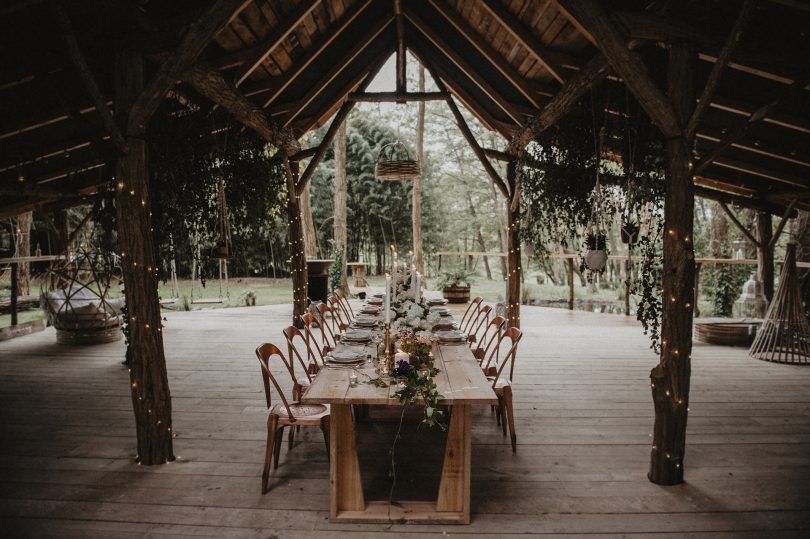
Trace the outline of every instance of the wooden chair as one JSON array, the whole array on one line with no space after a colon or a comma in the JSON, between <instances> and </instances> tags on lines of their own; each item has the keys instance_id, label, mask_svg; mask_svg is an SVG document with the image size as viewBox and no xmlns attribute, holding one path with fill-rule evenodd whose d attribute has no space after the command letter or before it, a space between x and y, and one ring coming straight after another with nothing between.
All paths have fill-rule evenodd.
<instances>
[{"instance_id":1,"label":"wooden chair","mask_svg":"<svg viewBox=\"0 0 810 539\"><path fill-rule=\"evenodd\" d=\"M502 356L502 360L495 370L494 374L486 377L491 381L493 389L499 401L498 410L498 419L502 426L504 437L506 434L507 420L510 434L513 452L516 452L516 437L513 410L513 403L512 384L517 347L522 337L522 331L515 327L510 327L503 332L498 344L498 348L504 347L507 351ZM504 374L504 369L509 365L508 378ZM492 355L485 368L486 373L490 365Z\"/></svg>"},{"instance_id":2,"label":"wooden chair","mask_svg":"<svg viewBox=\"0 0 810 539\"><path fill-rule=\"evenodd\" d=\"M459 324L459 330L466 333L469 326L474 318L477 317L480 306L483 298L479 296L474 298L468 306Z\"/></svg>"},{"instance_id":3,"label":"wooden chair","mask_svg":"<svg viewBox=\"0 0 810 539\"><path fill-rule=\"evenodd\" d=\"M475 348L475 344L480 341L493 313L493 308L489 305L483 305L479 310L477 315L470 327L468 335L468 340L471 348Z\"/></svg>"},{"instance_id":4,"label":"wooden chair","mask_svg":"<svg viewBox=\"0 0 810 539\"><path fill-rule=\"evenodd\" d=\"M322 357L332 350L334 346L330 346L324 333L318 318L311 313L307 312L301 318L304 325L304 330L308 337L308 340L316 346ZM320 337L319 339L316 335L316 330Z\"/></svg>"},{"instance_id":5,"label":"wooden chair","mask_svg":"<svg viewBox=\"0 0 810 539\"><path fill-rule=\"evenodd\" d=\"M269 472L271 464L277 470L284 428L289 426L292 433L295 426L318 426L322 430L327 450L329 455L329 406L320 404L302 404L296 401L288 401L270 368L270 361L276 358L281 361L289 373L291 363L287 360L277 346L271 343L264 343L255 350L260 363L268 411L267 432L267 441L262 476L262 495L268 491ZM282 402L274 405L271 400L271 382ZM291 449L293 441L292 435L288 440Z\"/></svg>"},{"instance_id":6,"label":"wooden chair","mask_svg":"<svg viewBox=\"0 0 810 539\"><path fill-rule=\"evenodd\" d=\"M331 308L334 315L340 326L350 327L351 326L353 319L346 308L345 308L340 299L337 295L332 295L327 299L327 303Z\"/></svg>"},{"instance_id":7,"label":"wooden chair","mask_svg":"<svg viewBox=\"0 0 810 539\"><path fill-rule=\"evenodd\" d=\"M506 325L506 319L501 316L495 316L485 327L481 337L478 341L477 347L473 348L473 354L475 358L479 360L479 364L483 366L483 360L488 358L489 362L493 361L489 354L494 354L495 365L498 364L497 354L499 350L498 344L502 338L502 334Z\"/></svg>"},{"instance_id":8,"label":"wooden chair","mask_svg":"<svg viewBox=\"0 0 810 539\"><path fill-rule=\"evenodd\" d=\"M354 314L348 296L341 290L339 289L335 291L335 294L339 299L344 308L348 312L350 320L354 320Z\"/></svg>"},{"instance_id":9,"label":"wooden chair","mask_svg":"<svg viewBox=\"0 0 810 539\"><path fill-rule=\"evenodd\" d=\"M299 400L309 387L311 386L312 378L319 370L323 363L323 359L321 355L320 364L317 359L318 353L312 349L304 332L293 326L289 326L282 331L288 346L288 354L290 369L290 373L294 382L292 393L292 400ZM295 365L297 362L303 374L296 374ZM306 358L305 360L301 350L306 350Z\"/></svg>"},{"instance_id":10,"label":"wooden chair","mask_svg":"<svg viewBox=\"0 0 810 539\"><path fill-rule=\"evenodd\" d=\"M318 322L326 344L330 349L334 349L340 338L341 333L349 326L341 323L330 306L324 303L317 305L318 316Z\"/></svg>"}]
</instances>

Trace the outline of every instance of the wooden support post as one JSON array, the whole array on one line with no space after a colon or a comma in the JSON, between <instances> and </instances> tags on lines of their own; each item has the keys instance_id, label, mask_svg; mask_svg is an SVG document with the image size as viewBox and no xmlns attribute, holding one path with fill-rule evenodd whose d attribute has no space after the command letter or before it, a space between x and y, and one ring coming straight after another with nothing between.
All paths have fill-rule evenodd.
<instances>
[{"instance_id":1,"label":"wooden support post","mask_svg":"<svg viewBox=\"0 0 810 539\"><path fill-rule=\"evenodd\" d=\"M307 288L308 284L303 226L301 216L299 196L296 191L296 186L298 182L299 168L298 162L292 162L285 156L283 160L287 177L287 203L290 267L293 291L293 323L296 327L303 328L302 316L306 313L308 305Z\"/></svg>"},{"instance_id":2,"label":"wooden support post","mask_svg":"<svg viewBox=\"0 0 810 539\"><path fill-rule=\"evenodd\" d=\"M413 262L416 270L424 276L425 270L423 257L422 228L422 176L420 173L414 180L412 191L412 213L413 235ZM421 169L424 159L424 143L425 103L420 101L417 107L416 150L416 158ZM418 71L418 92L425 92L425 70L424 66L420 64Z\"/></svg>"},{"instance_id":3,"label":"wooden support post","mask_svg":"<svg viewBox=\"0 0 810 539\"><path fill-rule=\"evenodd\" d=\"M406 56L405 33L405 24L404 17L402 13L401 0L394 0L394 10L396 18L397 42L396 67L396 93L402 95L407 91L406 84Z\"/></svg>"},{"instance_id":4,"label":"wooden support post","mask_svg":"<svg viewBox=\"0 0 810 539\"><path fill-rule=\"evenodd\" d=\"M519 195L519 190L516 167L516 162L512 161L507 166L507 182L512 196L512 200L508 207L508 272L506 300L507 304L507 323L509 327L520 327L521 276L521 256L519 218L520 214Z\"/></svg>"},{"instance_id":5,"label":"wooden support post","mask_svg":"<svg viewBox=\"0 0 810 539\"><path fill-rule=\"evenodd\" d=\"M763 292L769 304L773 298L774 290L774 261L773 248L771 241L773 235L772 222L772 217L769 213L763 212L757 212L755 229L757 237L756 245L758 266L757 277L763 285Z\"/></svg>"},{"instance_id":6,"label":"wooden support post","mask_svg":"<svg viewBox=\"0 0 810 539\"><path fill-rule=\"evenodd\" d=\"M130 387L135 417L137 437L137 460L141 465L163 464L173 459L171 403L162 338L162 330L153 239L151 231L146 140L134 137L125 131L131 106L143 89L143 64L141 55L127 50L117 53L115 71L115 116L119 126L126 135L130 152L118 157L116 165L117 188L116 193L117 227L126 300L128 330L127 357L130 362Z\"/></svg>"},{"instance_id":7,"label":"wooden support post","mask_svg":"<svg viewBox=\"0 0 810 539\"><path fill-rule=\"evenodd\" d=\"M701 313L699 307L699 299L700 275L702 267L702 263L696 263L695 266L694 291L693 313L693 317L696 318L700 317Z\"/></svg>"},{"instance_id":8,"label":"wooden support post","mask_svg":"<svg viewBox=\"0 0 810 539\"><path fill-rule=\"evenodd\" d=\"M18 304L17 292L18 284L18 263L11 263L11 294L10 298L11 320L11 327L16 326L18 322L17 304Z\"/></svg>"},{"instance_id":9,"label":"wooden support post","mask_svg":"<svg viewBox=\"0 0 810 539\"><path fill-rule=\"evenodd\" d=\"M683 483L685 444L690 381L695 268L693 242L694 189L691 156L692 141L683 136L667 138L666 147L666 159L665 230L663 244L663 274L662 278L663 298L660 363L651 371L651 388L655 411L655 422L648 479L656 484L669 485ZM668 71L668 96L677 117L673 120L685 127L694 107L693 85L694 51L687 44L673 44L670 49Z\"/></svg>"},{"instance_id":10,"label":"wooden support post","mask_svg":"<svg viewBox=\"0 0 810 539\"><path fill-rule=\"evenodd\" d=\"M574 307L574 262L573 258L566 258L568 288L568 309L573 311Z\"/></svg>"}]
</instances>

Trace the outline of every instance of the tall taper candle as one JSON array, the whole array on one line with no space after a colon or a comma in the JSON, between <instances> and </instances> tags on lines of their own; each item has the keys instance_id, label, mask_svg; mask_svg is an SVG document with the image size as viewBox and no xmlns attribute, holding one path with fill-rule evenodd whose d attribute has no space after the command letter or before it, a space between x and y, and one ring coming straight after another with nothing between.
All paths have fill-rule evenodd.
<instances>
[{"instance_id":1,"label":"tall taper candle","mask_svg":"<svg viewBox=\"0 0 810 539\"><path fill-rule=\"evenodd\" d=\"M386 325L390 324L390 317L391 295L391 275L386 273L386 283L384 307L385 313L385 321Z\"/></svg>"},{"instance_id":2,"label":"tall taper candle","mask_svg":"<svg viewBox=\"0 0 810 539\"><path fill-rule=\"evenodd\" d=\"M415 300L418 304L419 303L421 299L421 275L417 272L415 272L416 277L415 294Z\"/></svg>"}]
</instances>

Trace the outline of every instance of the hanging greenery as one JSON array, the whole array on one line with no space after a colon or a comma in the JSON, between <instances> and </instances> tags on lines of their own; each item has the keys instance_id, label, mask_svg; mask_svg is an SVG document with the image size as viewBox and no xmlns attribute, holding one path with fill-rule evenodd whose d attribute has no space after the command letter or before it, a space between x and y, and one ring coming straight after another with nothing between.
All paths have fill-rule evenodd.
<instances>
[{"instance_id":1,"label":"hanging greenery","mask_svg":"<svg viewBox=\"0 0 810 539\"><path fill-rule=\"evenodd\" d=\"M266 262L265 243L274 233L285 202L285 180L280 161L271 159L276 150L251 131L243 130L227 117L184 108L179 110L165 106L153 121L150 137L150 186L153 227L163 278L167 278L170 257L176 257L181 272L187 272L192 259L197 262L204 281L215 247L227 240L221 237L223 217L229 225L230 233L229 261L237 274L248 274L260 267ZM224 198L219 192L221 184L224 188ZM200 245L198 258L197 241Z\"/></svg>"},{"instance_id":2,"label":"hanging greenery","mask_svg":"<svg viewBox=\"0 0 810 539\"><path fill-rule=\"evenodd\" d=\"M624 226L641 238L634 243L645 258L632 291L638 298L637 316L653 342L652 347L657 350L659 336L661 305L661 277L660 256L663 220L664 168L664 143L658 131L627 92L612 101L605 85L572 109L565 118L539 135L529 146L519 165L523 214L521 218L524 241L534 247L536 258L544 258L559 245L566 247L583 246L583 251L606 250L610 230ZM597 166L600 180L597 189ZM604 138L600 145L600 131Z\"/></svg>"}]
</instances>

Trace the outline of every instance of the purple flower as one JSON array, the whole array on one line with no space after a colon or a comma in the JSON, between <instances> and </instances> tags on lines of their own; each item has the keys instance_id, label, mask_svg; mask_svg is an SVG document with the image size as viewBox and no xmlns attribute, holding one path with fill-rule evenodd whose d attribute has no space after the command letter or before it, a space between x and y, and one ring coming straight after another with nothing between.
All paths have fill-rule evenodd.
<instances>
[{"instance_id":1,"label":"purple flower","mask_svg":"<svg viewBox=\"0 0 810 539\"><path fill-rule=\"evenodd\" d=\"M396 362L396 366L394 370L394 376L407 376L410 370L410 363L406 360L400 360Z\"/></svg>"}]
</instances>

